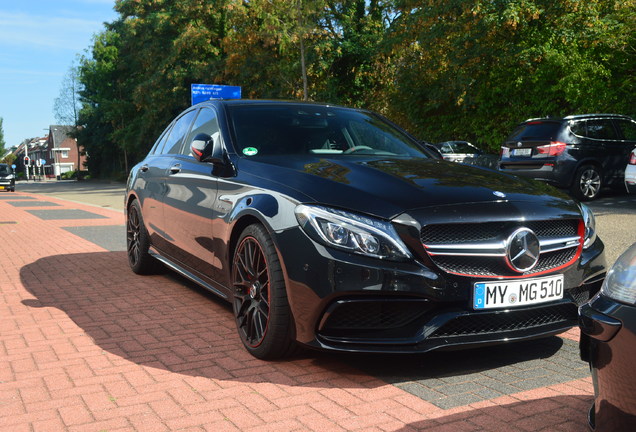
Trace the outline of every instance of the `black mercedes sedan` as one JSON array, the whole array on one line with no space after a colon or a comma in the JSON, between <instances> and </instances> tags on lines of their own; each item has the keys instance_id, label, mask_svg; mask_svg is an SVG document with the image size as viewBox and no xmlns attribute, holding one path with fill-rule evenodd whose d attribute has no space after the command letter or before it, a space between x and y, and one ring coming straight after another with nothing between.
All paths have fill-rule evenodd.
<instances>
[{"instance_id":1,"label":"black mercedes sedan","mask_svg":"<svg viewBox=\"0 0 636 432\"><path fill-rule=\"evenodd\" d=\"M588 417L591 428L596 432L610 432L631 431L636 428L636 377L634 373L634 362L636 358L636 243L623 253L609 271L600 291L591 301L579 307L581 335L580 346L582 359L590 363L595 398Z\"/></svg>"},{"instance_id":2,"label":"black mercedes sedan","mask_svg":"<svg viewBox=\"0 0 636 432\"><path fill-rule=\"evenodd\" d=\"M161 263L232 303L239 335L246 349L257 358L270 359L290 355L299 346L341 351L414 353L443 348L470 347L553 335L577 325L577 308L598 291L605 275L604 245L597 236L591 210L543 183L485 169L445 162L388 120L372 112L323 104L248 100L213 100L190 107L177 117L160 136L145 159L130 171L126 199L128 260L134 273L150 273Z\"/></svg>"}]
</instances>

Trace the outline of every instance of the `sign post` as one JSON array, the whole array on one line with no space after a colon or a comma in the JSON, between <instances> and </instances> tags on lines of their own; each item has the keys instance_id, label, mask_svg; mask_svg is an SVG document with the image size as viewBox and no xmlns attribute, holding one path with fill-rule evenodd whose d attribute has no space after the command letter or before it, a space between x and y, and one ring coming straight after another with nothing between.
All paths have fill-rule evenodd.
<instances>
[{"instance_id":1,"label":"sign post","mask_svg":"<svg viewBox=\"0 0 636 432\"><path fill-rule=\"evenodd\" d=\"M24 162L26 173L26 180L28 181L30 177L29 169L30 165L30 160L29 156L25 156L24 158Z\"/></svg>"},{"instance_id":2,"label":"sign post","mask_svg":"<svg viewBox=\"0 0 636 432\"><path fill-rule=\"evenodd\" d=\"M191 103L193 105L212 99L241 99L241 87L239 86L216 85L206 84L191 84Z\"/></svg>"}]
</instances>

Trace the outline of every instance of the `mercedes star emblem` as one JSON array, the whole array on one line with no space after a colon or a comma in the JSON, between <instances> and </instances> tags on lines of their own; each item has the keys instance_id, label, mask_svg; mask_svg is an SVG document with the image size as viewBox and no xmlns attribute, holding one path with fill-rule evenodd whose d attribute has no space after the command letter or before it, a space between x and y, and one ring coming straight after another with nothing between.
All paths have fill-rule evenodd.
<instances>
[{"instance_id":1,"label":"mercedes star emblem","mask_svg":"<svg viewBox=\"0 0 636 432\"><path fill-rule=\"evenodd\" d=\"M528 271L534 268L539 260L540 250L540 246L539 241L535 233L526 227L515 230L507 239L506 261L509 267L516 272L523 273Z\"/></svg>"}]
</instances>

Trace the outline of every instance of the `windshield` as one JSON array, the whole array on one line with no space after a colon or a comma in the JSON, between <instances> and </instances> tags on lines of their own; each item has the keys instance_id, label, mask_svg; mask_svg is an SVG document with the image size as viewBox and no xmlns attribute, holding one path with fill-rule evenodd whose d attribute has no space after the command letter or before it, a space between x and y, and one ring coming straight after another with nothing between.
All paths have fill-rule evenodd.
<instances>
[{"instance_id":1,"label":"windshield","mask_svg":"<svg viewBox=\"0 0 636 432\"><path fill-rule=\"evenodd\" d=\"M260 155L311 154L322 155L345 156L357 154L415 157L430 157L414 140L378 116L350 109L307 105L293 105L237 105L228 107L233 127L237 153L250 157Z\"/></svg>"},{"instance_id":2,"label":"windshield","mask_svg":"<svg viewBox=\"0 0 636 432\"><path fill-rule=\"evenodd\" d=\"M4 176L12 174L12 170L10 166L2 164L0 164L0 176Z\"/></svg>"}]
</instances>

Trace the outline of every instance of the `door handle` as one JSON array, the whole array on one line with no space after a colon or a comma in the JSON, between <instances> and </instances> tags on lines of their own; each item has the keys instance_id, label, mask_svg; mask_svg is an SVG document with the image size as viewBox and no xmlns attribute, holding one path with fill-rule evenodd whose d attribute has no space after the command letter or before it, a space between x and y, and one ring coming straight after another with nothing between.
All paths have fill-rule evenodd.
<instances>
[{"instance_id":1,"label":"door handle","mask_svg":"<svg viewBox=\"0 0 636 432\"><path fill-rule=\"evenodd\" d=\"M145 164L141 166L140 169L143 172L147 172L149 168L150 167L146 164Z\"/></svg>"},{"instance_id":2,"label":"door handle","mask_svg":"<svg viewBox=\"0 0 636 432\"><path fill-rule=\"evenodd\" d=\"M176 174L180 172L181 170L181 164L174 164L170 169L170 173L172 174Z\"/></svg>"}]
</instances>

